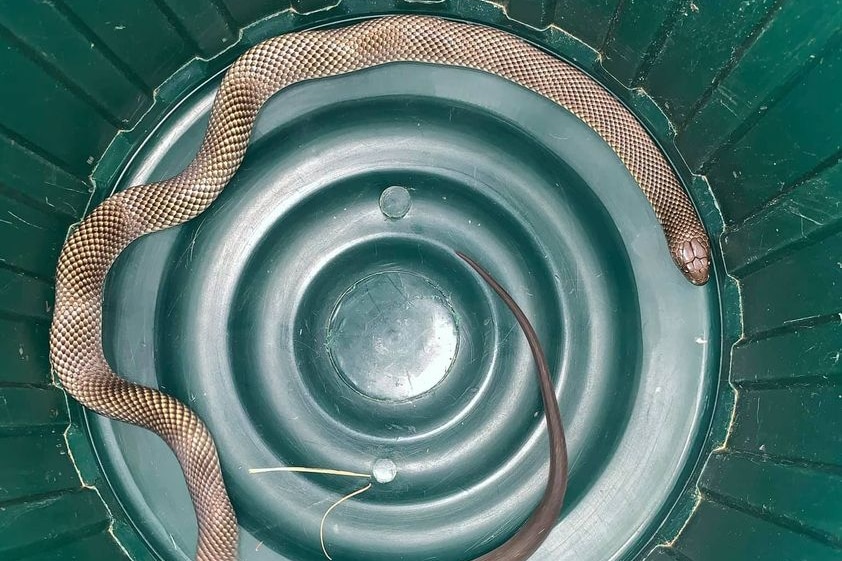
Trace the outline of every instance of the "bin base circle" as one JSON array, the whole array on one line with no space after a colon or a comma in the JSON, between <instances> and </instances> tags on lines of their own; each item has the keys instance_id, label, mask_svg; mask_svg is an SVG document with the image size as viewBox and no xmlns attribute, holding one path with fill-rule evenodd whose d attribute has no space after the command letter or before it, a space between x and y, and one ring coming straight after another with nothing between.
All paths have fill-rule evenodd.
<instances>
[{"instance_id":1,"label":"bin base circle","mask_svg":"<svg viewBox=\"0 0 842 561\"><path fill-rule=\"evenodd\" d=\"M475 71L416 64L395 64L350 75L298 85L276 96L261 110L245 162L224 192L206 213L185 225L139 239L121 255L110 274L104 303L106 352L118 374L160 387L190 405L208 426L217 443L225 477L242 529L240 560L322 559L318 528L324 512L343 495L365 486L366 479L292 473L249 473L254 468L301 466L379 473L370 490L332 511L324 526L326 546L334 559L472 559L505 541L526 518L543 493L548 467L547 440L534 365L527 345L511 314L454 252L462 250L492 272L529 315L547 351L568 436L571 470L568 500L559 523L534 559L594 561L630 558L658 526L686 481L706 432L705 409L716 388L719 343L716 288L691 286L674 267L651 207L619 159L591 129L555 104L504 80ZM147 431L89 415L93 441L109 484L138 533L164 560L193 558L196 522L177 462L163 443ZM138 149L117 188L172 176L193 158L205 129L217 78L185 98Z\"/></svg>"}]
</instances>

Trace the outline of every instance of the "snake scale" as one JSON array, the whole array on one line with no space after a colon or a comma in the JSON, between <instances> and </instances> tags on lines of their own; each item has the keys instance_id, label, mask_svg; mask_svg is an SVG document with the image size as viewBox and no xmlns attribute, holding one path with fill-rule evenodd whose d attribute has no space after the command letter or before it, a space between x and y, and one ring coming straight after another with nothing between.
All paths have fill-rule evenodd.
<instances>
[{"instance_id":1,"label":"snake scale","mask_svg":"<svg viewBox=\"0 0 842 561\"><path fill-rule=\"evenodd\" d=\"M518 84L563 106L591 127L610 145L640 185L662 226L673 261L693 284L705 284L710 263L708 237L671 167L643 127L619 101L579 70L507 33L487 27L424 16L388 16L341 28L296 32L269 39L247 50L227 71L215 98L206 135L194 160L179 174L163 181L132 187L108 197L77 226L63 246L56 273L56 300L50 334L50 362L64 389L83 405L110 418L142 426L160 435L174 452L181 465L196 512L199 528L197 561L228 561L236 558L238 526L223 480L213 439L201 421L187 406L158 390L134 384L117 376L107 363L102 346L102 293L107 273L120 252L140 236L184 223L206 210L237 171L246 151L251 131L261 106L279 90L301 81L347 73L392 62L418 62L464 67L494 74ZM485 561L524 559L547 536L547 528L517 534L511 541L484 557ZM531 547L516 549L509 545L515 539Z\"/></svg>"}]
</instances>

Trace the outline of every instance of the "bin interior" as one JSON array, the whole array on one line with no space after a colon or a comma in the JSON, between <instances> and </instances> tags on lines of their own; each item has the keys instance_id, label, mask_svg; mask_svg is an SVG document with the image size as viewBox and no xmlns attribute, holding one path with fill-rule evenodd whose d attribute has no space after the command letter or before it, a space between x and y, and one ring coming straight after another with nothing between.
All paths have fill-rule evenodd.
<instances>
[{"instance_id":1,"label":"bin interior","mask_svg":"<svg viewBox=\"0 0 842 561\"><path fill-rule=\"evenodd\" d=\"M0 365L0 557L7 559L188 559L195 553L195 520L176 461L155 435L87 413L54 384L47 356L55 264L67 231L112 191L174 174L190 161L205 129L209 106L224 69L249 46L279 33L389 13L422 13L488 24L517 34L577 65L615 94L641 119L674 165L712 236L716 274L704 289L685 284L671 262L649 205L609 147L570 114L502 79L466 70L405 63L297 86L271 99L261 114L244 166L209 212L189 224L139 240L121 256L110 275L104 304L106 351L117 371L131 379L159 385L197 410L214 432L242 528L242 560L322 559L317 525L325 509L359 482L301 475L256 477L247 471L271 462L370 470L377 460L395 461L397 477L333 511L325 529L335 558L473 558L514 532L540 494L547 454L529 354L510 316L448 252L462 242L488 263L532 314L556 372L572 455L571 490L563 518L536 559L695 560L838 559L842 553L842 390L842 251L842 107L839 102L842 2L670 0L659 4L630 0L376 1L138 0L130 4L80 0L0 5ZM405 216L387 218L388 188L412 202ZM365 345L391 337L388 354Z\"/></svg>"}]
</instances>

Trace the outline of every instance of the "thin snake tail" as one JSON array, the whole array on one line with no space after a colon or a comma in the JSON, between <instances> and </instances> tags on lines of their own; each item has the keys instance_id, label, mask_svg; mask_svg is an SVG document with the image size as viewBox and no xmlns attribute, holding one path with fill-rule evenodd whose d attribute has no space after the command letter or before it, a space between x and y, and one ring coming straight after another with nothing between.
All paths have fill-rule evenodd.
<instances>
[{"instance_id":1,"label":"thin snake tail","mask_svg":"<svg viewBox=\"0 0 842 561\"><path fill-rule=\"evenodd\" d=\"M458 250L456 254L478 273L513 313L527 340L538 370L538 377L548 431L550 447L550 458L549 475L543 496L533 513L511 538L495 549L479 557L475 561L523 561L533 554L546 539L555 525L562 509L568 483L568 455L564 430L559 408L546 357L537 334L528 318L517 303L492 275L474 260Z\"/></svg>"}]
</instances>

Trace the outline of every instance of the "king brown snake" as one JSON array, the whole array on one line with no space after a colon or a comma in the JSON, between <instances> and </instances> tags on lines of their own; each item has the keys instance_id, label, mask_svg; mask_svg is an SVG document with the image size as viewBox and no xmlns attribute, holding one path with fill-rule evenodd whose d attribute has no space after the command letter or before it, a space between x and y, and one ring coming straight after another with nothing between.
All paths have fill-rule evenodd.
<instances>
[{"instance_id":1,"label":"king brown snake","mask_svg":"<svg viewBox=\"0 0 842 561\"><path fill-rule=\"evenodd\" d=\"M596 131L619 157L642 189L662 227L672 259L693 284L707 283L710 264L709 239L673 169L647 132L622 103L578 69L510 34L488 27L423 16L389 16L334 29L295 32L272 38L249 49L228 68L215 98L207 131L198 154L182 172L166 180L129 188L107 198L84 219L67 239L59 259L56 278L56 300L50 335L50 362L64 389L83 405L105 416L147 428L161 436L172 449L181 464L199 525L197 561L229 561L236 558L238 526L226 489L212 437L197 416L186 405L156 389L134 384L116 375L106 361L102 346L102 294L107 272L123 249L140 236L184 223L200 214L213 202L237 170L245 154L254 122L263 103L283 88L305 80L338 75L393 62L417 62L464 67L490 73L513 82L561 105ZM461 256L490 283L515 314L528 339L537 363L551 444L551 471L546 493L534 514L509 541L479 558L485 561L524 560L544 541L558 516L566 485L566 452L558 407L537 337L515 302L471 259Z\"/></svg>"}]
</instances>

